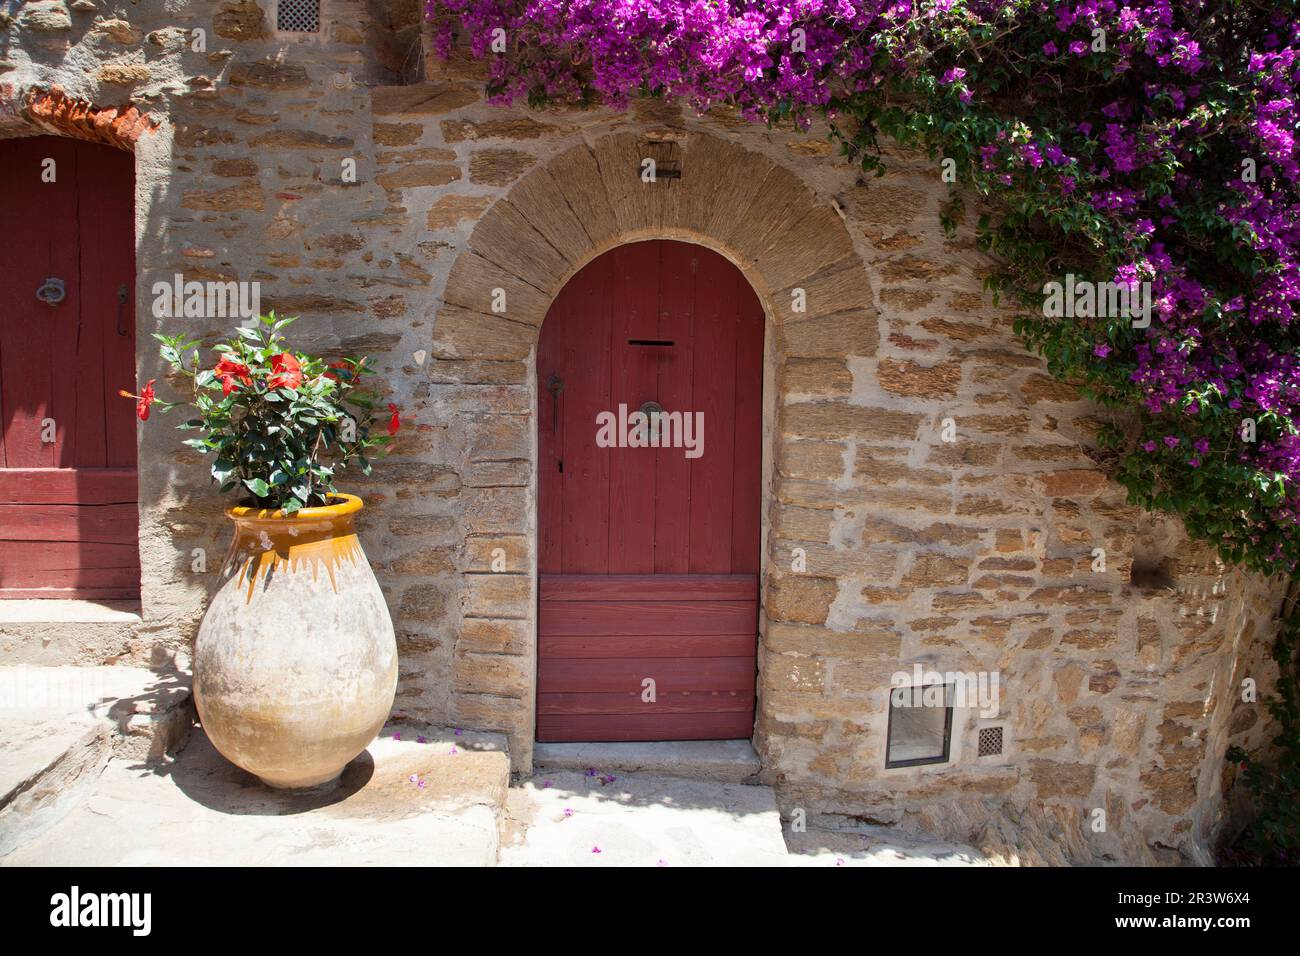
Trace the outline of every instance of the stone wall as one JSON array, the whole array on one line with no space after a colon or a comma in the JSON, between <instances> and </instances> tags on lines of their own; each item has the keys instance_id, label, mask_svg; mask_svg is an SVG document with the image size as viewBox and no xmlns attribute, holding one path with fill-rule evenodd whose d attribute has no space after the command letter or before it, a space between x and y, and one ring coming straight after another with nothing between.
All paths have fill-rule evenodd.
<instances>
[{"instance_id":1,"label":"stone wall","mask_svg":"<svg viewBox=\"0 0 1300 956\"><path fill-rule=\"evenodd\" d=\"M618 242L664 235L706 243L735 261L762 297L769 316L763 611L756 746L787 810L868 818L941 833L1026 862L1199 860L1224 819L1225 747L1267 736L1262 707L1240 703L1235 689L1246 675L1269 687L1267 656L1281 585L1224 569L1168 520L1139 514L1107 478L1093 438L1106 417L1015 343L1011 308L994 306L980 288L990 262L975 249L970 221L947 239L938 224L946 189L927 158L892 150L885 178L861 179L822 139L643 101L627 113L498 109L481 101L482 74L461 56L444 65L419 50L418 4L323 0L319 35L276 34L272 0L112 6L100 0L42 0L8 7L0 82L0 135L111 133L137 156L137 305L140 379L163 378L148 332L176 326L151 317L152 283L173 278L260 281L263 307L301 316L292 339L298 348L371 356L406 425L371 479L343 479L366 498L362 537L393 611L402 663L397 708L417 719L509 733L516 770L530 766L535 655L533 342L551 296L581 264ZM159 416L140 429L143 620L124 647L64 646L46 631L38 660L150 660L184 654L214 582L228 533L204 466ZM952 765L883 770L889 678L916 663L941 671L998 672L1003 709L995 720L959 712ZM684 176L645 187L637 176L641 151L679 158ZM979 728L1005 725L1004 754L975 757ZM483 301L491 287L508 288L511 311L493 316ZM809 291L809 311L790 312L793 287ZM196 336L221 331L221 322L188 319ZM488 573L496 547L507 553L506 573Z\"/></svg>"}]
</instances>

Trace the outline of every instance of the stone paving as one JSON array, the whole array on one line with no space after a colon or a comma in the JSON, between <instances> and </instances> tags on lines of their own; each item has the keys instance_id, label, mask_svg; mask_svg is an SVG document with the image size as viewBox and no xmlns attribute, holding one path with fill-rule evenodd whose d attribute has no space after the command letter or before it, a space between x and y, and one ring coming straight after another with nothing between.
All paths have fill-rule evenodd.
<instances>
[{"instance_id":1,"label":"stone paving","mask_svg":"<svg viewBox=\"0 0 1300 956\"><path fill-rule=\"evenodd\" d=\"M305 792L275 791L223 759L193 720L186 676L118 666L95 668L0 668L0 866L315 865L482 866L684 866L987 865L988 861L970 848L926 841L884 827L794 832L782 820L773 788L751 784L758 760L747 744L579 745L538 749L550 765L511 785L510 760L504 736L391 723L335 784Z\"/></svg>"},{"instance_id":2,"label":"stone paving","mask_svg":"<svg viewBox=\"0 0 1300 956\"><path fill-rule=\"evenodd\" d=\"M467 749L454 735L424 738L383 736L347 768L337 784L306 793L277 792L224 760L198 728L177 758L147 762L113 757L82 801L54 825L0 860L0 865L126 865L131 866L190 865L251 866L286 865L488 866L495 864L498 846L498 812L508 785L508 757L501 751Z\"/></svg>"}]
</instances>

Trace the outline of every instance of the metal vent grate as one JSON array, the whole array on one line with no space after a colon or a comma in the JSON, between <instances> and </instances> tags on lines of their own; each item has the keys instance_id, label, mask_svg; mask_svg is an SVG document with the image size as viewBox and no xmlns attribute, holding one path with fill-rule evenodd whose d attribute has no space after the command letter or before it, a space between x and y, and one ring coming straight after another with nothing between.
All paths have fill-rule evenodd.
<instances>
[{"instance_id":1,"label":"metal vent grate","mask_svg":"<svg viewBox=\"0 0 1300 956\"><path fill-rule=\"evenodd\" d=\"M319 31L319 0L279 0L277 11L277 30L285 32L301 32L310 33Z\"/></svg>"},{"instance_id":2,"label":"metal vent grate","mask_svg":"<svg viewBox=\"0 0 1300 956\"><path fill-rule=\"evenodd\" d=\"M978 735L978 749L977 754L981 757L985 756L1000 755L1003 750L1003 726L980 728Z\"/></svg>"}]
</instances>

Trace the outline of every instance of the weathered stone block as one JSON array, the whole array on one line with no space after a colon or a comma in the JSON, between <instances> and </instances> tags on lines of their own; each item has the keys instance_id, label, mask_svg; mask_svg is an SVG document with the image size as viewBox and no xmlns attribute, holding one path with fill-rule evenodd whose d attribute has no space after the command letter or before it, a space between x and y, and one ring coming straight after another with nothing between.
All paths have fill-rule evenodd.
<instances>
[{"instance_id":1,"label":"weathered stone block","mask_svg":"<svg viewBox=\"0 0 1300 956\"><path fill-rule=\"evenodd\" d=\"M475 221L490 206L492 201L489 197L473 196L447 195L439 198L429 210L426 221L427 228L431 230L450 228L466 221Z\"/></svg>"},{"instance_id":2,"label":"weathered stone block","mask_svg":"<svg viewBox=\"0 0 1300 956\"><path fill-rule=\"evenodd\" d=\"M457 306L446 306L439 310L435 320L431 354L439 358L523 360L529 355L536 340L537 331L533 325L471 311Z\"/></svg>"},{"instance_id":3,"label":"weathered stone block","mask_svg":"<svg viewBox=\"0 0 1300 956\"><path fill-rule=\"evenodd\" d=\"M381 173L375 176L375 183L386 189L402 189L427 186L442 186L460 179L462 174L458 166L445 163L414 163Z\"/></svg>"},{"instance_id":4,"label":"weathered stone block","mask_svg":"<svg viewBox=\"0 0 1300 956\"><path fill-rule=\"evenodd\" d=\"M912 361L899 361L881 357L877 367L877 378L882 388L896 394L920 398L943 398L955 395L962 377L962 364L958 361L945 362L931 366L924 366Z\"/></svg>"},{"instance_id":5,"label":"weathered stone block","mask_svg":"<svg viewBox=\"0 0 1300 956\"><path fill-rule=\"evenodd\" d=\"M472 183L483 185L504 186L513 182L538 161L534 155L517 150L503 148L481 150L471 155L469 163L469 178Z\"/></svg>"},{"instance_id":6,"label":"weathered stone block","mask_svg":"<svg viewBox=\"0 0 1300 956\"><path fill-rule=\"evenodd\" d=\"M781 444L778 465L779 472L787 477L835 480L845 473L845 446L839 443L816 441L786 441Z\"/></svg>"},{"instance_id":7,"label":"weathered stone block","mask_svg":"<svg viewBox=\"0 0 1300 956\"><path fill-rule=\"evenodd\" d=\"M832 397L847 396L852 389L853 379L844 359L819 359L797 358L786 362L782 368L782 382L786 393L792 395L806 394L821 397Z\"/></svg>"},{"instance_id":8,"label":"weathered stone block","mask_svg":"<svg viewBox=\"0 0 1300 956\"><path fill-rule=\"evenodd\" d=\"M875 312L855 310L807 320L785 322L777 325L778 349L788 358L796 357L842 359L846 356L869 356L875 354L880 338Z\"/></svg>"},{"instance_id":9,"label":"weathered stone block","mask_svg":"<svg viewBox=\"0 0 1300 956\"><path fill-rule=\"evenodd\" d=\"M1029 763L1029 777L1034 785L1039 799L1060 799L1080 801L1089 798L1095 781L1097 768L1092 764L1060 762L1042 759L1031 759Z\"/></svg>"},{"instance_id":10,"label":"weathered stone block","mask_svg":"<svg viewBox=\"0 0 1300 956\"><path fill-rule=\"evenodd\" d=\"M418 116L440 115L471 104L479 99L481 94L476 90L467 86L421 84L406 86L379 86L372 90L371 112L377 116L395 115Z\"/></svg>"},{"instance_id":11,"label":"weathered stone block","mask_svg":"<svg viewBox=\"0 0 1300 956\"><path fill-rule=\"evenodd\" d=\"M466 618L462 624L457 642L458 651L491 654L520 655L527 653L532 645L533 624L529 621L512 619Z\"/></svg>"},{"instance_id":12,"label":"weathered stone block","mask_svg":"<svg viewBox=\"0 0 1300 956\"><path fill-rule=\"evenodd\" d=\"M837 582L832 578L795 575L785 575L771 579L766 593L766 608L770 618L781 621L820 624L824 623L838 589Z\"/></svg>"},{"instance_id":13,"label":"weathered stone block","mask_svg":"<svg viewBox=\"0 0 1300 956\"><path fill-rule=\"evenodd\" d=\"M868 440L915 439L922 419L921 414L853 405L843 402L817 402L790 405L783 410L781 425L786 434L810 438L831 439L855 438Z\"/></svg>"}]
</instances>

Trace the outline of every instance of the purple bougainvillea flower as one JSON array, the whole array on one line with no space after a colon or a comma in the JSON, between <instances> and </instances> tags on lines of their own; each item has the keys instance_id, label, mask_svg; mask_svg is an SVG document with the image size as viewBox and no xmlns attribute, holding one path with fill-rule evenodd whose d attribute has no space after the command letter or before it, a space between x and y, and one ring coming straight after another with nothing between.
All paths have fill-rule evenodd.
<instances>
[{"instance_id":1,"label":"purple bougainvillea flower","mask_svg":"<svg viewBox=\"0 0 1300 956\"><path fill-rule=\"evenodd\" d=\"M543 782L543 789L548 789L552 787L552 781L548 780Z\"/></svg>"},{"instance_id":2,"label":"purple bougainvillea flower","mask_svg":"<svg viewBox=\"0 0 1300 956\"><path fill-rule=\"evenodd\" d=\"M392 735L392 739L397 740L402 740L401 732L396 732Z\"/></svg>"},{"instance_id":3,"label":"purple bougainvillea flower","mask_svg":"<svg viewBox=\"0 0 1300 956\"><path fill-rule=\"evenodd\" d=\"M599 854L603 851L597 846L593 846L591 853L595 854Z\"/></svg>"},{"instance_id":4,"label":"purple bougainvillea flower","mask_svg":"<svg viewBox=\"0 0 1300 956\"><path fill-rule=\"evenodd\" d=\"M1176 4L1168 0L1074 0L1058 3L1008 4L986 0L901 3L896 0L726 0L425 0L436 53L450 57L458 30L468 37L471 55L490 60L490 89L499 104L537 98L563 105L597 101L621 111L650 88L703 112L726 105L755 123L780 119L804 130L818 113L834 124L835 103L861 105L868 121L893 95L892 83L926 91L916 109L940 119L912 144L940 149L955 140L975 156L968 175L983 193L1004 189L1064 224L1084 218L1100 254L1082 266L1120 282L1150 284L1147 332L1099 321L1100 315L1071 317L1056 345L1069 344L1061 369L1144 413L1143 432L1162 436L1173 426L1195 451L1197 485L1210 478L1234 488L1263 476L1280 478L1285 492L1278 504L1230 514L1190 502L1179 510L1209 509L1232 526L1223 542L1235 551L1248 544L1260 561L1273 552L1294 567L1300 546L1300 295L1300 28L1281 4ZM1178 454L1146 459L1141 468L1176 501L1187 496L1188 457ZM1245 418L1271 424L1257 442L1234 442L1232 455L1210 455L1195 444L1204 435L1225 452ZM507 27L515 57L490 54L496 26ZM807 50L793 53L788 39L794 27L807 31ZM1076 76L1080 56L1092 59L1099 69ZM1041 114L1007 105L1036 101L1047 107ZM1159 451L1160 438L1136 446L1148 455ZM1230 236L1232 257L1220 255L1219 237ZM1092 51L1098 29L1108 38L1105 50ZM1162 441L1170 450L1186 447L1172 434ZM1250 176L1238 163L1250 156Z\"/></svg>"},{"instance_id":5,"label":"purple bougainvillea flower","mask_svg":"<svg viewBox=\"0 0 1300 956\"><path fill-rule=\"evenodd\" d=\"M563 811L564 817L569 818L574 815L574 811L570 808L566 807Z\"/></svg>"},{"instance_id":6,"label":"purple bougainvillea flower","mask_svg":"<svg viewBox=\"0 0 1300 956\"><path fill-rule=\"evenodd\" d=\"M459 753L458 748L453 745L448 753L451 755L455 755Z\"/></svg>"}]
</instances>

